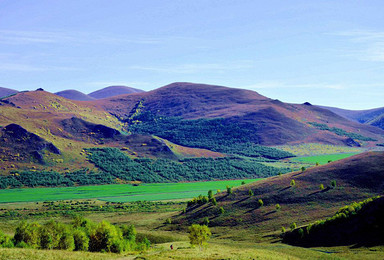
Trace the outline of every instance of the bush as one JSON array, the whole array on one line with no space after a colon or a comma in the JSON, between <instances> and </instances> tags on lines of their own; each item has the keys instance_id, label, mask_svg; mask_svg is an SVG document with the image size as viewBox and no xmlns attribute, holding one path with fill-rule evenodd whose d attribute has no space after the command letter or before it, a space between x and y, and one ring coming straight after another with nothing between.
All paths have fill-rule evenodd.
<instances>
[{"instance_id":1,"label":"bush","mask_svg":"<svg viewBox=\"0 0 384 260\"><path fill-rule=\"evenodd\" d=\"M276 211L279 211L281 208L280 204L277 204L275 205Z\"/></svg>"},{"instance_id":2,"label":"bush","mask_svg":"<svg viewBox=\"0 0 384 260\"><path fill-rule=\"evenodd\" d=\"M250 189L249 188L248 195L251 196L249 197L254 196L254 192Z\"/></svg>"},{"instance_id":3,"label":"bush","mask_svg":"<svg viewBox=\"0 0 384 260\"><path fill-rule=\"evenodd\" d=\"M92 231L90 235L89 246L89 250L93 252L109 252L118 253L122 252L124 248L123 249L121 241L123 238L120 229L112 225L108 221L103 221L98 224L96 228Z\"/></svg>"},{"instance_id":4,"label":"bush","mask_svg":"<svg viewBox=\"0 0 384 260\"><path fill-rule=\"evenodd\" d=\"M73 232L74 244L75 246L74 250L79 251L87 251L89 246L89 239L85 232L86 231L83 231L78 229Z\"/></svg>"},{"instance_id":5,"label":"bush","mask_svg":"<svg viewBox=\"0 0 384 260\"><path fill-rule=\"evenodd\" d=\"M226 186L228 196L229 195L233 193L232 191L232 187Z\"/></svg>"},{"instance_id":6,"label":"bush","mask_svg":"<svg viewBox=\"0 0 384 260\"><path fill-rule=\"evenodd\" d=\"M8 236L3 233L4 232L0 230L0 248L13 248L14 246L13 242L12 241L11 237Z\"/></svg>"},{"instance_id":7,"label":"bush","mask_svg":"<svg viewBox=\"0 0 384 260\"><path fill-rule=\"evenodd\" d=\"M209 239L211 235L210 229L205 225L192 224L189 228L189 236L190 244L193 246L199 246L201 250L202 249Z\"/></svg>"},{"instance_id":8,"label":"bush","mask_svg":"<svg viewBox=\"0 0 384 260\"><path fill-rule=\"evenodd\" d=\"M292 179L290 183L290 187L291 185L292 187L296 185L295 180Z\"/></svg>"},{"instance_id":9,"label":"bush","mask_svg":"<svg viewBox=\"0 0 384 260\"><path fill-rule=\"evenodd\" d=\"M319 190L324 190L324 185L322 184L320 184L319 188L321 189Z\"/></svg>"},{"instance_id":10,"label":"bush","mask_svg":"<svg viewBox=\"0 0 384 260\"><path fill-rule=\"evenodd\" d=\"M35 222L31 223L27 223L26 221L22 221L17 227L15 231L14 240L15 245L23 246L27 245L27 247L34 248L38 248L40 245L40 233L41 225Z\"/></svg>"},{"instance_id":11,"label":"bush","mask_svg":"<svg viewBox=\"0 0 384 260\"><path fill-rule=\"evenodd\" d=\"M337 184L336 186L336 180L332 180L331 182L331 186L332 188L336 188Z\"/></svg>"},{"instance_id":12,"label":"bush","mask_svg":"<svg viewBox=\"0 0 384 260\"><path fill-rule=\"evenodd\" d=\"M258 207L262 207L264 204L263 200L261 199L259 199L257 203L258 205Z\"/></svg>"},{"instance_id":13,"label":"bush","mask_svg":"<svg viewBox=\"0 0 384 260\"><path fill-rule=\"evenodd\" d=\"M293 230L297 228L297 224L294 222L290 225L290 229Z\"/></svg>"}]
</instances>

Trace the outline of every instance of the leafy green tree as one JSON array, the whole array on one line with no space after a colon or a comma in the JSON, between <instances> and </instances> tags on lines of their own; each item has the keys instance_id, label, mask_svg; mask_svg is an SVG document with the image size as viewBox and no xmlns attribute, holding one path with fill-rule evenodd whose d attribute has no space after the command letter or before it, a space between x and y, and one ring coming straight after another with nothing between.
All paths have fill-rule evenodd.
<instances>
[{"instance_id":1,"label":"leafy green tree","mask_svg":"<svg viewBox=\"0 0 384 260\"><path fill-rule=\"evenodd\" d=\"M229 195L233 193L232 189L233 188L227 185L226 187L227 191L228 196Z\"/></svg>"},{"instance_id":2,"label":"leafy green tree","mask_svg":"<svg viewBox=\"0 0 384 260\"><path fill-rule=\"evenodd\" d=\"M214 198L210 198L212 199L210 200L213 205L216 206L217 206L217 203L216 198L212 197Z\"/></svg>"},{"instance_id":3,"label":"leafy green tree","mask_svg":"<svg viewBox=\"0 0 384 260\"><path fill-rule=\"evenodd\" d=\"M295 180L292 179L290 183L290 187L291 185L292 187L296 185Z\"/></svg>"},{"instance_id":4,"label":"leafy green tree","mask_svg":"<svg viewBox=\"0 0 384 260\"><path fill-rule=\"evenodd\" d=\"M11 237L8 236L3 233L4 232L0 230L0 248L10 248L14 247L14 245L12 241Z\"/></svg>"},{"instance_id":5,"label":"leafy green tree","mask_svg":"<svg viewBox=\"0 0 384 260\"><path fill-rule=\"evenodd\" d=\"M89 243L89 239L85 232L85 231L77 229L75 230L74 230L73 234L75 249L73 250L80 251L88 251Z\"/></svg>"},{"instance_id":6,"label":"leafy green tree","mask_svg":"<svg viewBox=\"0 0 384 260\"><path fill-rule=\"evenodd\" d=\"M253 193L252 189L249 189L248 194L250 197L253 196L254 196L254 191Z\"/></svg>"},{"instance_id":7,"label":"leafy green tree","mask_svg":"<svg viewBox=\"0 0 384 260\"><path fill-rule=\"evenodd\" d=\"M210 190L208 192L208 197L210 200L213 196L213 192L214 191Z\"/></svg>"},{"instance_id":8,"label":"leafy green tree","mask_svg":"<svg viewBox=\"0 0 384 260\"><path fill-rule=\"evenodd\" d=\"M286 228L283 226L282 225L281 232L284 233L286 232Z\"/></svg>"},{"instance_id":9,"label":"leafy green tree","mask_svg":"<svg viewBox=\"0 0 384 260\"><path fill-rule=\"evenodd\" d=\"M321 189L319 190L324 190L324 185L322 184L320 184L319 188Z\"/></svg>"},{"instance_id":10,"label":"leafy green tree","mask_svg":"<svg viewBox=\"0 0 384 260\"><path fill-rule=\"evenodd\" d=\"M277 204L275 205L276 211L279 211L281 208L280 204Z\"/></svg>"},{"instance_id":11,"label":"leafy green tree","mask_svg":"<svg viewBox=\"0 0 384 260\"><path fill-rule=\"evenodd\" d=\"M265 204L264 203L262 199L259 199L258 202L258 206L261 207Z\"/></svg>"},{"instance_id":12,"label":"leafy green tree","mask_svg":"<svg viewBox=\"0 0 384 260\"><path fill-rule=\"evenodd\" d=\"M293 230L297 228L297 224L294 222L290 225L290 229Z\"/></svg>"},{"instance_id":13,"label":"leafy green tree","mask_svg":"<svg viewBox=\"0 0 384 260\"><path fill-rule=\"evenodd\" d=\"M190 244L193 246L199 246L200 249L202 249L207 243L211 235L211 232L209 228L205 225L192 224L189 228L189 236Z\"/></svg>"},{"instance_id":14,"label":"leafy green tree","mask_svg":"<svg viewBox=\"0 0 384 260\"><path fill-rule=\"evenodd\" d=\"M15 231L14 239L16 247L19 243L23 243L27 245L32 248L38 248L40 245L40 231L41 225L35 222L29 223L25 222L27 221L22 221L17 227Z\"/></svg>"},{"instance_id":15,"label":"leafy green tree","mask_svg":"<svg viewBox=\"0 0 384 260\"><path fill-rule=\"evenodd\" d=\"M305 166L301 167L301 171L303 172L307 169L304 167Z\"/></svg>"},{"instance_id":16,"label":"leafy green tree","mask_svg":"<svg viewBox=\"0 0 384 260\"><path fill-rule=\"evenodd\" d=\"M97 225L95 229L91 231L89 245L89 250L93 252L103 251L108 252L120 253L124 249L121 240L123 239L121 231L116 227L107 222L108 221L103 221Z\"/></svg>"}]
</instances>

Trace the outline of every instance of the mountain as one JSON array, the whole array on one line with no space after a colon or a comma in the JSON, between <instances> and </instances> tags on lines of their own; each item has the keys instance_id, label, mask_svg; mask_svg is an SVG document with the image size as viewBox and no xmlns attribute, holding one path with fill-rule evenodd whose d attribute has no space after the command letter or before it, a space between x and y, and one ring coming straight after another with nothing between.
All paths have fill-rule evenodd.
<instances>
[{"instance_id":1,"label":"mountain","mask_svg":"<svg viewBox=\"0 0 384 260\"><path fill-rule=\"evenodd\" d=\"M84 101L94 100L95 99L79 91L75 90L63 90L65 91L56 92L55 94L57 95L71 100Z\"/></svg>"},{"instance_id":2,"label":"mountain","mask_svg":"<svg viewBox=\"0 0 384 260\"><path fill-rule=\"evenodd\" d=\"M318 106L327 109L341 116L354 121L364 124L375 126L384 129L384 107L366 110L349 110L332 107L320 106Z\"/></svg>"},{"instance_id":3,"label":"mountain","mask_svg":"<svg viewBox=\"0 0 384 260\"><path fill-rule=\"evenodd\" d=\"M18 93L18 91L13 89L5 88L0 87L0 98L8 96L13 94Z\"/></svg>"},{"instance_id":4,"label":"mountain","mask_svg":"<svg viewBox=\"0 0 384 260\"><path fill-rule=\"evenodd\" d=\"M87 95L95 99L101 99L119 95L128 94L145 92L142 90L133 88L125 86L111 86L92 92Z\"/></svg>"},{"instance_id":5,"label":"mountain","mask_svg":"<svg viewBox=\"0 0 384 260\"><path fill-rule=\"evenodd\" d=\"M210 220L210 226L238 226L247 227L249 232L254 232L254 239L259 240L278 238L282 227L288 228L293 222L299 226L306 225L320 219L330 217L340 208L355 201L359 201L382 194L384 186L384 152L367 152L358 155L322 166L313 167L304 171L288 173L283 175L267 178L260 181L240 186L232 190L232 194L222 192L215 195L217 206L210 203L200 204L190 204L185 213L178 216L171 222L178 224L198 223L206 217ZM263 238L256 236L261 232L269 235ZM220 215L219 208L224 208L225 213ZM254 196L249 196L249 190L253 190ZM319 188L322 183L325 189ZM293 179L296 185L291 185ZM263 205L258 202L261 198ZM277 209L276 204L281 206Z\"/></svg>"},{"instance_id":6,"label":"mountain","mask_svg":"<svg viewBox=\"0 0 384 260\"><path fill-rule=\"evenodd\" d=\"M268 98L261 95L254 91L202 84L184 83L175 83L147 92L109 98L102 100L95 101L96 106L109 112L123 122L130 123L135 117L138 121L146 123L150 118L174 118L178 117L188 121L188 124L201 124L203 119L213 119L222 118L221 124L247 130L251 134L248 141L264 145L270 145L291 144L301 142L308 142L344 145L349 144L348 135L344 135L337 129L342 129L346 132L369 137L365 140L382 139L383 131L374 127L360 124L348 120L328 110L313 106L309 103L301 104L290 104ZM146 129L147 132L167 139L169 136ZM324 124L332 130L330 131L324 127L310 123ZM170 140L181 145L180 140L174 139ZM181 121L172 127L180 127ZM362 140L367 145L371 144ZM156 123L162 123L158 119Z\"/></svg>"}]
</instances>

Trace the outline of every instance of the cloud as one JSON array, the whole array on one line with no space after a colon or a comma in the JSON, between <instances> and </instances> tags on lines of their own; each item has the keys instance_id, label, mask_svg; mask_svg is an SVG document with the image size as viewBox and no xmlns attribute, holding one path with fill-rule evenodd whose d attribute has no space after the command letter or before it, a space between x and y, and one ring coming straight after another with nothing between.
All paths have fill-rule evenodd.
<instances>
[{"instance_id":1,"label":"cloud","mask_svg":"<svg viewBox=\"0 0 384 260\"><path fill-rule=\"evenodd\" d=\"M250 85L241 87L243 88L250 89L304 89L329 89L340 90L345 89L345 86L344 86L340 84L316 83L312 84L308 83L309 84L288 84L283 82L275 81L263 81Z\"/></svg>"},{"instance_id":2,"label":"cloud","mask_svg":"<svg viewBox=\"0 0 384 260\"><path fill-rule=\"evenodd\" d=\"M230 63L193 63L173 65L153 66L129 66L128 69L135 70L151 71L156 72L167 73L186 74L190 74L204 72L208 72L225 73L232 70L236 70L251 69L253 66L253 62L249 60L243 60Z\"/></svg>"},{"instance_id":3,"label":"cloud","mask_svg":"<svg viewBox=\"0 0 384 260\"><path fill-rule=\"evenodd\" d=\"M352 31L340 32L335 35L348 38L350 42L354 44L352 48L347 51L347 56L352 56L364 61L383 62L384 60L384 32L378 31L372 31L356 30Z\"/></svg>"},{"instance_id":4,"label":"cloud","mask_svg":"<svg viewBox=\"0 0 384 260\"><path fill-rule=\"evenodd\" d=\"M95 43L112 44L125 44L129 43L138 44L158 44L163 42L164 40L160 38L144 37L139 36L130 38L126 37L109 34L97 33L70 32L60 31L28 31L6 30L0 30L0 44L13 44L17 45L26 44L66 44L70 43L79 44L88 44L91 42Z\"/></svg>"},{"instance_id":5,"label":"cloud","mask_svg":"<svg viewBox=\"0 0 384 260\"><path fill-rule=\"evenodd\" d=\"M69 67L51 66L47 67L30 65L29 64L13 63L0 63L0 71L6 71L25 72L35 72L54 71L78 71L81 69Z\"/></svg>"}]
</instances>

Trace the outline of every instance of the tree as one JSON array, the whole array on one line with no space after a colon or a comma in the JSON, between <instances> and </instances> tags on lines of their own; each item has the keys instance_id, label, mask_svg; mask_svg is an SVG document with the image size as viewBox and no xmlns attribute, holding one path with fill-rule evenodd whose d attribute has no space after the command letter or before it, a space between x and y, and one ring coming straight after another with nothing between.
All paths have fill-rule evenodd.
<instances>
[{"instance_id":1,"label":"tree","mask_svg":"<svg viewBox=\"0 0 384 260\"><path fill-rule=\"evenodd\" d=\"M228 186L226 186L227 192L228 195L232 194L232 187Z\"/></svg>"},{"instance_id":2,"label":"tree","mask_svg":"<svg viewBox=\"0 0 384 260\"><path fill-rule=\"evenodd\" d=\"M208 192L208 197L210 200L213 196L213 192L214 191L210 190Z\"/></svg>"},{"instance_id":3,"label":"tree","mask_svg":"<svg viewBox=\"0 0 384 260\"><path fill-rule=\"evenodd\" d=\"M261 207L265 204L264 203L262 199L259 199L258 202L258 206Z\"/></svg>"},{"instance_id":4,"label":"tree","mask_svg":"<svg viewBox=\"0 0 384 260\"><path fill-rule=\"evenodd\" d=\"M216 198L212 197L210 201L215 207L217 204Z\"/></svg>"},{"instance_id":5,"label":"tree","mask_svg":"<svg viewBox=\"0 0 384 260\"><path fill-rule=\"evenodd\" d=\"M222 207L220 207L219 210L220 214L224 214L225 212L224 208Z\"/></svg>"},{"instance_id":6,"label":"tree","mask_svg":"<svg viewBox=\"0 0 384 260\"><path fill-rule=\"evenodd\" d=\"M297 224L294 222L290 225L290 229L293 230L297 228Z\"/></svg>"},{"instance_id":7,"label":"tree","mask_svg":"<svg viewBox=\"0 0 384 260\"><path fill-rule=\"evenodd\" d=\"M280 204L277 204L275 205L276 211L279 211L281 208Z\"/></svg>"},{"instance_id":8,"label":"tree","mask_svg":"<svg viewBox=\"0 0 384 260\"><path fill-rule=\"evenodd\" d=\"M254 193L250 188L248 192L249 196L254 196Z\"/></svg>"},{"instance_id":9,"label":"tree","mask_svg":"<svg viewBox=\"0 0 384 260\"><path fill-rule=\"evenodd\" d=\"M303 172L307 169L304 167L305 166L301 167L301 171Z\"/></svg>"},{"instance_id":10,"label":"tree","mask_svg":"<svg viewBox=\"0 0 384 260\"><path fill-rule=\"evenodd\" d=\"M322 190L324 189L324 185L322 184L321 183L319 187L321 191Z\"/></svg>"},{"instance_id":11,"label":"tree","mask_svg":"<svg viewBox=\"0 0 384 260\"><path fill-rule=\"evenodd\" d=\"M111 224L107 221L103 221L99 223L95 229L91 231L89 245L89 250L94 252L99 251L111 252L120 253L122 250L122 239L123 239L121 231L116 227Z\"/></svg>"},{"instance_id":12,"label":"tree","mask_svg":"<svg viewBox=\"0 0 384 260\"><path fill-rule=\"evenodd\" d=\"M78 229L74 231L73 234L75 249L77 251L87 251L89 246L89 239L85 232L81 230Z\"/></svg>"},{"instance_id":13,"label":"tree","mask_svg":"<svg viewBox=\"0 0 384 260\"><path fill-rule=\"evenodd\" d=\"M281 232L284 233L286 232L286 228L283 226L282 225Z\"/></svg>"},{"instance_id":14,"label":"tree","mask_svg":"<svg viewBox=\"0 0 384 260\"><path fill-rule=\"evenodd\" d=\"M292 179L290 183L290 186L295 186L296 185L295 180Z\"/></svg>"},{"instance_id":15,"label":"tree","mask_svg":"<svg viewBox=\"0 0 384 260\"><path fill-rule=\"evenodd\" d=\"M331 186L334 188L336 188L337 184L336 186L336 180L332 180L331 182Z\"/></svg>"},{"instance_id":16,"label":"tree","mask_svg":"<svg viewBox=\"0 0 384 260\"><path fill-rule=\"evenodd\" d=\"M204 249L203 248L207 243L211 235L210 229L205 225L192 224L189 228L189 236L190 244L193 246L199 246L200 250Z\"/></svg>"}]
</instances>

